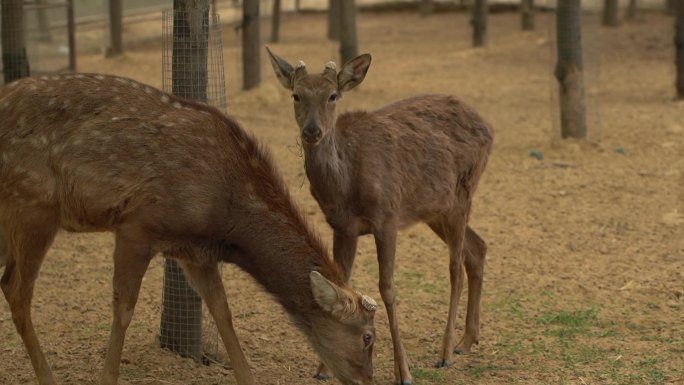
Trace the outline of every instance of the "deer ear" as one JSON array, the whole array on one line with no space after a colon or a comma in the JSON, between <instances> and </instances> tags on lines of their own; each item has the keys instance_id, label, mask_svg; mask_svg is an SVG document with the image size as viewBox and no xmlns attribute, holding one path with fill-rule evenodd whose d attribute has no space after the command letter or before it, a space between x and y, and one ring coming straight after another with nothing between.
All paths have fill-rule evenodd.
<instances>
[{"instance_id":1,"label":"deer ear","mask_svg":"<svg viewBox=\"0 0 684 385\"><path fill-rule=\"evenodd\" d=\"M276 76L282 85L286 88L292 90L293 88L293 78L295 71L293 67L288 62L274 54L266 45L265 47L269 55L270 61Z\"/></svg>"},{"instance_id":2,"label":"deer ear","mask_svg":"<svg viewBox=\"0 0 684 385\"><path fill-rule=\"evenodd\" d=\"M338 88L341 93L352 89L362 82L365 77L371 62L371 54L362 54L344 64L338 75Z\"/></svg>"},{"instance_id":3,"label":"deer ear","mask_svg":"<svg viewBox=\"0 0 684 385\"><path fill-rule=\"evenodd\" d=\"M324 277L317 271L312 271L310 274L311 285L314 298L318 305L325 311L331 313L334 311L340 310L339 307L344 303L343 298L344 294L342 294L339 287Z\"/></svg>"}]
</instances>

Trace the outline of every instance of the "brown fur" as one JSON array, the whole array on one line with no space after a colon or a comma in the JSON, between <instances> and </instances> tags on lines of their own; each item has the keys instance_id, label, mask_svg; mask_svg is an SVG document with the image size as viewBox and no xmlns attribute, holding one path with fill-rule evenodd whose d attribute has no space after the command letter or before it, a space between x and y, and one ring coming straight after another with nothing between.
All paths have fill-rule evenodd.
<instances>
[{"instance_id":1,"label":"brown fur","mask_svg":"<svg viewBox=\"0 0 684 385\"><path fill-rule=\"evenodd\" d=\"M450 365L453 351L466 352L479 340L479 311L486 244L467 224L472 200L492 147L494 130L472 109L450 95L421 95L402 100L372 112L358 111L335 116L336 101L347 91L361 83L370 64L370 55L362 55L345 64L338 74L333 64L328 64L322 74L309 74L301 64L296 69L269 51L273 68L282 84L293 92L295 118L300 128L304 152L304 166L311 185L311 191L334 231L334 259L350 278L359 234L374 234L380 267L380 291L387 309L394 348L396 382L402 385L411 383L407 356L401 343L395 305L396 293L393 282L393 275L397 231L418 221L428 224L450 248L451 299L448 319L438 366ZM463 284L463 264L468 275L469 293L465 332L461 342L454 344L456 310Z\"/></svg>"},{"instance_id":2,"label":"brown fur","mask_svg":"<svg viewBox=\"0 0 684 385\"><path fill-rule=\"evenodd\" d=\"M78 232L111 231L117 236L114 257L114 320L101 384L116 384L125 331L131 319L143 274L157 250L178 259L189 279L208 305L230 357L239 385L255 383L232 326L230 311L217 268L217 261L233 262L248 272L283 305L297 325L308 337L316 351L345 384L369 384L372 376L373 313L362 306L362 296L346 285L344 277L295 206L268 153L233 120L210 107L177 98L130 79L94 74L72 74L19 80L0 89L0 266L6 264L0 284L41 385L56 383L41 350L29 314L34 281L47 249L60 228Z\"/></svg>"}]
</instances>

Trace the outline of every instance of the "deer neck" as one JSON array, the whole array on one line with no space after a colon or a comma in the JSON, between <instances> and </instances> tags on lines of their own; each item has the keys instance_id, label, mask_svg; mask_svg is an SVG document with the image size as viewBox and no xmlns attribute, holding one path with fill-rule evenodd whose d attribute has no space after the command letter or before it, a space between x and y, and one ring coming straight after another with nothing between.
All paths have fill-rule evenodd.
<instances>
[{"instance_id":1,"label":"deer neck","mask_svg":"<svg viewBox=\"0 0 684 385\"><path fill-rule=\"evenodd\" d=\"M264 215L239 215L246 222L236 226L243 230L234 230L243 234L232 234L231 238L235 235L235 242L230 241L238 247L234 252L228 250L225 254L229 255L228 261L235 263L259 282L284 308L296 325L305 332L310 331L312 322L321 315L312 293L310 278L311 271L316 270L333 282L344 285L338 269L333 265L323 245L316 235L310 232L302 219L295 214L293 218L286 208L283 212L274 212ZM269 207L268 211L273 211L274 207Z\"/></svg>"},{"instance_id":2,"label":"deer neck","mask_svg":"<svg viewBox=\"0 0 684 385\"><path fill-rule=\"evenodd\" d=\"M304 146L304 164L306 173L311 185L312 190L316 190L316 197L338 197L346 195L350 187L349 181L350 177L349 166L347 161L348 155L345 150L344 141L337 129L333 129L331 133L323 138L316 146Z\"/></svg>"}]
</instances>

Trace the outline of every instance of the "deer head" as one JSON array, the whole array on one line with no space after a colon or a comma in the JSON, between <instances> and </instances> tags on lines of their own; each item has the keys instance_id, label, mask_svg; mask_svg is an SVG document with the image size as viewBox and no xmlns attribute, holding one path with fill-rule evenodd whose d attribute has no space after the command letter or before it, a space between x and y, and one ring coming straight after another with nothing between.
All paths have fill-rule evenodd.
<instances>
[{"instance_id":1,"label":"deer head","mask_svg":"<svg viewBox=\"0 0 684 385\"><path fill-rule=\"evenodd\" d=\"M312 291L316 302L328 316L315 318L311 325L313 331L310 336L312 344L322 360L342 383L350 385L361 385L372 384L373 369L372 364L372 354L375 337L375 330L373 326L373 320L377 305L370 297L339 286L330 281L314 270L310 275ZM340 329L340 324L345 326Z\"/></svg>"},{"instance_id":2,"label":"deer head","mask_svg":"<svg viewBox=\"0 0 684 385\"><path fill-rule=\"evenodd\" d=\"M302 144L313 146L317 144L325 137L331 133L335 125L335 111L336 103L343 93L352 89L363 81L371 62L371 54L363 54L345 63L338 74L335 62L328 62L321 74L308 74L305 64L301 61L294 67L284 60L271 52L267 47L271 63L277 78L285 88L291 90L294 104L295 117L300 129Z\"/></svg>"}]
</instances>

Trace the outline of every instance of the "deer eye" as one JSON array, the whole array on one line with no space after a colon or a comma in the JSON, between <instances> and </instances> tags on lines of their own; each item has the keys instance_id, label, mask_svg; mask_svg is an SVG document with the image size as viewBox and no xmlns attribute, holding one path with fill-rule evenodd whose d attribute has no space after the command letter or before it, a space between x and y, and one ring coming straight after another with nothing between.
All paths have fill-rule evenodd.
<instances>
[{"instance_id":1,"label":"deer eye","mask_svg":"<svg viewBox=\"0 0 684 385\"><path fill-rule=\"evenodd\" d=\"M292 94L292 99L293 97L294 102L300 102L300 96L297 94Z\"/></svg>"},{"instance_id":2,"label":"deer eye","mask_svg":"<svg viewBox=\"0 0 684 385\"><path fill-rule=\"evenodd\" d=\"M329 98L329 102L334 102L338 99L338 95L336 93L332 93L334 94L331 94Z\"/></svg>"},{"instance_id":3,"label":"deer eye","mask_svg":"<svg viewBox=\"0 0 684 385\"><path fill-rule=\"evenodd\" d=\"M364 347L368 348L367 347L373 342L373 338L372 334L368 333L366 333L363 335Z\"/></svg>"}]
</instances>

